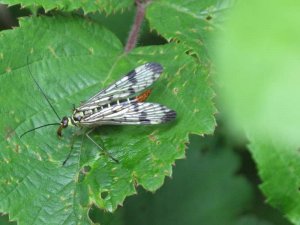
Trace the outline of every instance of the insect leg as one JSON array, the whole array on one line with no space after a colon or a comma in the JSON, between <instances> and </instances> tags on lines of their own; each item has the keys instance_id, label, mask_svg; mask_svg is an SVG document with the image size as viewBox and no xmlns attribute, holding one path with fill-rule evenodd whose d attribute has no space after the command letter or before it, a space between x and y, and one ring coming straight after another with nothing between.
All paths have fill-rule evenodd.
<instances>
[{"instance_id":1,"label":"insect leg","mask_svg":"<svg viewBox=\"0 0 300 225\"><path fill-rule=\"evenodd\" d=\"M94 129L89 130L85 135L88 137L86 138L88 138L102 151L114 161L117 163L119 163L119 161L112 156L111 155L107 150L102 147L92 139L89 135Z\"/></svg>"},{"instance_id":2,"label":"insect leg","mask_svg":"<svg viewBox=\"0 0 300 225\"><path fill-rule=\"evenodd\" d=\"M65 160L63 161L62 166L64 166L69 159L73 151L74 141L75 143L75 138L73 135L73 138L71 140L71 148ZM83 138L82 136L82 140L83 142Z\"/></svg>"}]
</instances>

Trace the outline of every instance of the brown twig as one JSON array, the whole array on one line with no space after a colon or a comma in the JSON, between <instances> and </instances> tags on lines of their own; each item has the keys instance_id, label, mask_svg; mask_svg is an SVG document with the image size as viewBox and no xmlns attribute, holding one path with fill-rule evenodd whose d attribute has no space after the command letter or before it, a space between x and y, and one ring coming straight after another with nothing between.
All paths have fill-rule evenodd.
<instances>
[{"instance_id":1,"label":"brown twig","mask_svg":"<svg viewBox=\"0 0 300 225\"><path fill-rule=\"evenodd\" d=\"M127 53L133 49L136 45L140 29L141 29L142 22L143 22L145 14L145 10L147 6L151 1L152 0L135 0L136 6L137 6L135 20L130 32L129 35L124 51Z\"/></svg>"}]
</instances>

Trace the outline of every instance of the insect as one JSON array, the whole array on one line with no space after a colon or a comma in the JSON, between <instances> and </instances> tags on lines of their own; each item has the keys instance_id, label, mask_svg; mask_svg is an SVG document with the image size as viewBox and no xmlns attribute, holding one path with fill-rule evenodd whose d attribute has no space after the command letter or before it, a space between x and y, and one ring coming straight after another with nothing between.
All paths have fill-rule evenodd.
<instances>
[{"instance_id":1,"label":"insect","mask_svg":"<svg viewBox=\"0 0 300 225\"><path fill-rule=\"evenodd\" d=\"M48 126L58 125L57 134L60 138L62 135L62 130L70 126L74 126L82 128L92 128L85 135L98 147L103 150L89 135L93 130L93 128L103 125L138 125L159 124L171 121L176 118L176 113L175 111L164 106L156 103L145 102L152 90L146 89L153 84L159 77L163 70L162 66L158 63L150 62L137 67L122 78L96 94L80 105L79 107L75 108L71 116L64 116L61 120L45 93L31 73L29 66L28 67L31 77L60 121L59 123L51 123L36 127L23 133L20 137L22 137L26 134L37 129ZM119 161L108 154L110 158L117 162ZM67 161L70 156L71 152L70 152L63 164Z\"/></svg>"}]
</instances>

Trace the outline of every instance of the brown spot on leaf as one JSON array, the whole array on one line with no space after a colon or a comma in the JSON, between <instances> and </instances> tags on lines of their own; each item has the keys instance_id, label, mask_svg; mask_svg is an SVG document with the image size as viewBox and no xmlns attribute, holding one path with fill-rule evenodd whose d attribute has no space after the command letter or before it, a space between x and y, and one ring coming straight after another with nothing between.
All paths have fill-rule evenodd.
<instances>
[{"instance_id":1,"label":"brown spot on leaf","mask_svg":"<svg viewBox=\"0 0 300 225\"><path fill-rule=\"evenodd\" d=\"M15 135L15 131L11 128L10 127L6 127L5 130L6 136L5 134L5 139L6 141L10 141L11 138Z\"/></svg>"},{"instance_id":2,"label":"brown spot on leaf","mask_svg":"<svg viewBox=\"0 0 300 225\"><path fill-rule=\"evenodd\" d=\"M158 139L153 135L152 134L148 135L148 137L150 140L150 141L154 142Z\"/></svg>"},{"instance_id":3,"label":"brown spot on leaf","mask_svg":"<svg viewBox=\"0 0 300 225\"><path fill-rule=\"evenodd\" d=\"M19 153L19 147L20 147L17 143L15 149L14 147L14 152Z\"/></svg>"},{"instance_id":4,"label":"brown spot on leaf","mask_svg":"<svg viewBox=\"0 0 300 225\"><path fill-rule=\"evenodd\" d=\"M175 87L174 89L173 87L173 92L176 96L178 94L179 90L179 89Z\"/></svg>"},{"instance_id":5,"label":"brown spot on leaf","mask_svg":"<svg viewBox=\"0 0 300 225\"><path fill-rule=\"evenodd\" d=\"M12 71L10 67L8 67L4 70L8 73L10 73Z\"/></svg>"}]
</instances>

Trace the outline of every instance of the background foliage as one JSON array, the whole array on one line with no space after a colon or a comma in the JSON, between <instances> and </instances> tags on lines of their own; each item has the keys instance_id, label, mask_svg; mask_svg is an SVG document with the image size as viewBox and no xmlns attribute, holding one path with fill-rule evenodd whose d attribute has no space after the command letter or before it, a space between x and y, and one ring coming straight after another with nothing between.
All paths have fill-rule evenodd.
<instances>
[{"instance_id":1,"label":"background foliage","mask_svg":"<svg viewBox=\"0 0 300 225\"><path fill-rule=\"evenodd\" d=\"M299 196L297 123L298 111L292 109L299 98L297 89L298 79L292 71L299 71L293 59L297 59L294 41L298 35L294 22L297 15L297 4L285 7L276 0L271 8L257 1L245 4L227 0L185 1L175 0L157 0L146 6L146 15L137 45L128 55L124 51L137 6L132 0L124 1L105 0L101 1L63 1L1 0L0 4L19 5L1 9L2 28L18 27L14 29L0 32L0 96L1 100L0 141L1 152L0 157L0 212L9 213L9 218L25 224L221 224L289 224L285 217L295 224L299 223ZM162 103L176 110L179 115L175 123L154 127L102 127L93 132L93 138L104 145L122 163L116 164L103 155L76 130L65 130L63 140L56 139L54 126L39 130L20 140L19 135L30 128L57 120L29 76L29 68L61 116L71 113L72 104L76 105L138 65L148 61L155 61L164 65L164 73L156 84L149 101ZM74 152L65 167L60 166L69 150L74 139ZM200 136L213 133L216 126L214 100L219 105L218 127L212 136ZM13 224L5 214L0 219L0 224ZM277 20L265 20L266 7L270 18L281 15ZM289 75L289 82L284 82L283 73ZM217 93L216 98L212 86L212 76L216 78L213 87ZM280 210L272 209L265 201ZM32 11L34 16L17 18L21 16L28 16ZM286 14L279 13L284 7ZM255 10L257 22L253 20ZM213 65L217 66L217 77ZM274 69L274 61L279 68Z\"/></svg>"}]
</instances>

